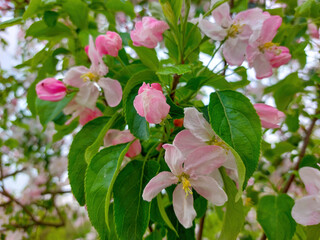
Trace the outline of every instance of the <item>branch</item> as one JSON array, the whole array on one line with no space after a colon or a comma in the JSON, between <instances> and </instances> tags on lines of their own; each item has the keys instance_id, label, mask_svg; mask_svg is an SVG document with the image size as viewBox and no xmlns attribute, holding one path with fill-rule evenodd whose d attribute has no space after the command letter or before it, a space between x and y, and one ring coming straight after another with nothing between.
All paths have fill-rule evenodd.
<instances>
[{"instance_id":1,"label":"branch","mask_svg":"<svg viewBox=\"0 0 320 240\"><path fill-rule=\"evenodd\" d=\"M175 74L173 78L173 82L171 91L170 96L170 97L174 103L175 92L177 87L177 86L179 82L179 80L181 76L182 75L179 75Z\"/></svg>"},{"instance_id":2,"label":"branch","mask_svg":"<svg viewBox=\"0 0 320 240\"><path fill-rule=\"evenodd\" d=\"M18 170L12 173L6 175L0 176L0 180L2 180L9 177L14 176L17 174L22 172L26 170L26 168L22 168L21 170Z\"/></svg>"},{"instance_id":3,"label":"branch","mask_svg":"<svg viewBox=\"0 0 320 240\"><path fill-rule=\"evenodd\" d=\"M203 229L204 227L205 215L200 219L200 223L199 230L197 237L197 240L202 240Z\"/></svg>"}]
</instances>

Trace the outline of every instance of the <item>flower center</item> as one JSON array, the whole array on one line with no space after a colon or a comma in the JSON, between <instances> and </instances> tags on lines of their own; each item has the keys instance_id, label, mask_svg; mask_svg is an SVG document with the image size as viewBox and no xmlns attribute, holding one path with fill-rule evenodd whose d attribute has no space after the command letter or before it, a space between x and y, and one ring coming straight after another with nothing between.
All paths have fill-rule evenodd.
<instances>
[{"instance_id":1,"label":"flower center","mask_svg":"<svg viewBox=\"0 0 320 240\"><path fill-rule=\"evenodd\" d=\"M86 73L82 75L81 74L81 78L82 78L84 82L91 81L96 81L98 80L98 76L95 74L91 72L88 72Z\"/></svg>"},{"instance_id":2,"label":"flower center","mask_svg":"<svg viewBox=\"0 0 320 240\"><path fill-rule=\"evenodd\" d=\"M276 43L271 42L267 42L259 46L259 50L264 53L266 51L271 51L276 55L282 54L281 53L281 49L278 48L278 44Z\"/></svg>"},{"instance_id":3,"label":"flower center","mask_svg":"<svg viewBox=\"0 0 320 240\"><path fill-rule=\"evenodd\" d=\"M229 29L228 28L227 35L228 37L235 38L238 34L242 32L243 27L244 26L238 23L234 23L234 25L233 23Z\"/></svg>"},{"instance_id":4,"label":"flower center","mask_svg":"<svg viewBox=\"0 0 320 240\"><path fill-rule=\"evenodd\" d=\"M192 194L191 185L189 180L190 176L188 174L184 173L182 173L179 177L178 175L179 181L182 183L183 187L184 192L185 190L186 196L186 197L190 194Z\"/></svg>"}]
</instances>

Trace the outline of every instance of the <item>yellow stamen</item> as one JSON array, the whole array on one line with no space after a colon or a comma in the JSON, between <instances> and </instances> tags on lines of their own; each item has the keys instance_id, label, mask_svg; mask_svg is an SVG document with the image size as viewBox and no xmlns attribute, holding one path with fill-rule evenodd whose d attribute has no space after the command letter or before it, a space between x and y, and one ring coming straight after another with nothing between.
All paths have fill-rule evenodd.
<instances>
[{"instance_id":1,"label":"yellow stamen","mask_svg":"<svg viewBox=\"0 0 320 240\"><path fill-rule=\"evenodd\" d=\"M242 32L243 28L243 25L241 25L238 23L234 23L234 25L233 23L229 29L228 29L227 33L228 37L235 38L238 34Z\"/></svg>"},{"instance_id":2,"label":"yellow stamen","mask_svg":"<svg viewBox=\"0 0 320 240\"><path fill-rule=\"evenodd\" d=\"M95 81L98 77L98 76L91 72L88 72L86 73L82 75L81 74L81 78L82 78L84 82L89 81Z\"/></svg>"},{"instance_id":3,"label":"yellow stamen","mask_svg":"<svg viewBox=\"0 0 320 240\"><path fill-rule=\"evenodd\" d=\"M277 55L281 54L281 50L276 47L279 45L279 44L271 42L267 42L259 46L259 50L262 52L267 51L265 50L272 51Z\"/></svg>"},{"instance_id":4,"label":"yellow stamen","mask_svg":"<svg viewBox=\"0 0 320 240\"><path fill-rule=\"evenodd\" d=\"M183 173L179 176L178 175L179 181L180 182L181 182L183 186L183 190L184 190L186 194L186 198L189 194L193 194L191 189L191 185L189 180L190 176L188 175L189 174Z\"/></svg>"}]
</instances>

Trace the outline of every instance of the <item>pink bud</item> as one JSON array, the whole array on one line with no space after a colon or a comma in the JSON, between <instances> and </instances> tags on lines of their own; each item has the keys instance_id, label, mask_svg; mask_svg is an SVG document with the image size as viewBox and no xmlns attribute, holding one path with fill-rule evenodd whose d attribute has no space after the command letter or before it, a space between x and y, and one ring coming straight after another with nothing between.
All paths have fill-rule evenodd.
<instances>
[{"instance_id":1,"label":"pink bud","mask_svg":"<svg viewBox=\"0 0 320 240\"><path fill-rule=\"evenodd\" d=\"M84 47L84 49L87 55L88 55L89 47L89 45L88 45Z\"/></svg>"},{"instance_id":2,"label":"pink bud","mask_svg":"<svg viewBox=\"0 0 320 240\"><path fill-rule=\"evenodd\" d=\"M158 124L168 115L170 108L170 106L166 103L166 99L164 95L160 89L159 91L160 84L153 84L150 86L149 84L143 83L138 92L138 94L135 98L134 102L134 106L139 115L146 118L146 120L150 123Z\"/></svg>"},{"instance_id":3,"label":"pink bud","mask_svg":"<svg viewBox=\"0 0 320 240\"><path fill-rule=\"evenodd\" d=\"M114 57L116 57L118 56L118 52L122 47L122 40L120 36L115 32L109 31L105 34L107 35L100 35L97 37L95 42L97 50L100 54L100 55L104 55L105 54L110 55Z\"/></svg>"},{"instance_id":4,"label":"pink bud","mask_svg":"<svg viewBox=\"0 0 320 240\"><path fill-rule=\"evenodd\" d=\"M286 115L282 112L271 106L265 104L259 103L253 105L256 111L260 118L262 127L267 128L278 128L280 127L279 124L283 119L285 116Z\"/></svg>"},{"instance_id":5,"label":"pink bud","mask_svg":"<svg viewBox=\"0 0 320 240\"><path fill-rule=\"evenodd\" d=\"M286 47L280 46L276 48L276 52L278 53L272 55L271 59L269 60L271 65L273 68L277 68L281 66L282 65L286 64L290 61L291 57L291 55L288 48Z\"/></svg>"},{"instance_id":6,"label":"pink bud","mask_svg":"<svg viewBox=\"0 0 320 240\"><path fill-rule=\"evenodd\" d=\"M162 37L163 32L170 28L169 27L167 23L163 21L160 21L154 18L150 17L143 17L141 21L136 22L135 27L135 28L130 34L134 46L143 46L149 48L155 48L157 45L157 43L162 41L163 39L163 35Z\"/></svg>"},{"instance_id":7,"label":"pink bud","mask_svg":"<svg viewBox=\"0 0 320 240\"><path fill-rule=\"evenodd\" d=\"M54 102L62 100L66 95L66 91L67 89L65 85L60 81L54 78L48 78L39 82L36 86L36 91L38 96L41 100L50 101Z\"/></svg>"}]
</instances>

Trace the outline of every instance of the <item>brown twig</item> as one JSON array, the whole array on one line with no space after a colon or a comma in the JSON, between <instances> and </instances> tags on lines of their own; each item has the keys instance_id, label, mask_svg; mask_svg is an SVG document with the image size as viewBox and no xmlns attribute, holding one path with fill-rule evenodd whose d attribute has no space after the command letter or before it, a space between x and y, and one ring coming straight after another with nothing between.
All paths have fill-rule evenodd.
<instances>
[{"instance_id":1,"label":"brown twig","mask_svg":"<svg viewBox=\"0 0 320 240\"><path fill-rule=\"evenodd\" d=\"M172 100L173 101L174 101L175 93L177 86L179 82L179 80L181 76L182 75L179 75L175 74L173 78L173 82L171 91L170 96L170 97Z\"/></svg>"},{"instance_id":2,"label":"brown twig","mask_svg":"<svg viewBox=\"0 0 320 240\"><path fill-rule=\"evenodd\" d=\"M26 170L26 168L22 168L21 170L18 170L12 173L6 175L2 175L1 173L0 180L2 180L9 177L14 176L17 174L22 172Z\"/></svg>"},{"instance_id":3,"label":"brown twig","mask_svg":"<svg viewBox=\"0 0 320 240\"><path fill-rule=\"evenodd\" d=\"M200 219L200 223L199 230L197 237L197 240L202 240L203 231L205 219L205 215Z\"/></svg>"}]
</instances>

